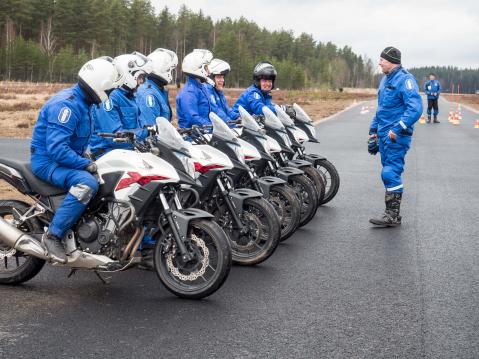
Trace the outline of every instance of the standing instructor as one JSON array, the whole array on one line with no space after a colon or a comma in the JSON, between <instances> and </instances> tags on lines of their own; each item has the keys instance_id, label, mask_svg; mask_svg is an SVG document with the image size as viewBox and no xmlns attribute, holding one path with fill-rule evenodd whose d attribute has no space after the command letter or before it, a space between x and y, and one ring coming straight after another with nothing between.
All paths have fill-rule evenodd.
<instances>
[{"instance_id":1,"label":"standing instructor","mask_svg":"<svg viewBox=\"0 0 479 359\"><path fill-rule=\"evenodd\" d=\"M380 55L379 65L385 75L381 81L378 93L378 105L376 114L371 123L369 132L368 151L372 154L380 153L382 166L381 176L386 190L385 197L386 211L378 218L369 219L372 224L384 227L393 227L401 224L400 207L404 187L401 178L404 167L406 154L410 147L415 122L420 118L423 110L422 101L415 78L401 66L401 52L393 47L386 47Z\"/></svg>"},{"instance_id":2,"label":"standing instructor","mask_svg":"<svg viewBox=\"0 0 479 359\"><path fill-rule=\"evenodd\" d=\"M439 81L436 80L436 75L433 73L429 73L429 81L425 82L424 87L424 91L427 96L428 104L427 113L428 117L427 122L430 123L431 121L431 113L433 109L434 111L433 113L434 117L433 123L440 123L437 119L438 113L439 113L438 104L439 95L441 91L441 87Z\"/></svg>"}]
</instances>

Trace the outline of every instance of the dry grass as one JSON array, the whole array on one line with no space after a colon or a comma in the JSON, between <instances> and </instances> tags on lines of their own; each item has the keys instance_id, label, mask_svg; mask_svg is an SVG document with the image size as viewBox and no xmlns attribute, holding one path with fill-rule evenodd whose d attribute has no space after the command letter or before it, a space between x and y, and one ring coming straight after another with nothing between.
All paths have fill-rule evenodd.
<instances>
[{"instance_id":1,"label":"dry grass","mask_svg":"<svg viewBox=\"0 0 479 359\"><path fill-rule=\"evenodd\" d=\"M479 111L479 95L472 94L456 95L446 94L442 94L447 100L454 103L458 103L462 104L467 105Z\"/></svg>"},{"instance_id":2,"label":"dry grass","mask_svg":"<svg viewBox=\"0 0 479 359\"><path fill-rule=\"evenodd\" d=\"M53 94L72 85L69 84L29 83L13 82L0 82L0 137L30 138L32 130L41 107ZM308 90L294 91L281 90L273 91L273 100L278 103L291 103L295 102L301 105L315 121L329 116L347 107L356 101L366 100L375 98L375 90L367 89L347 89L343 92L335 92L323 90L309 89ZM225 91L226 97L231 106L245 89L232 88ZM171 106L174 114L175 112L177 88L173 86L170 89Z\"/></svg>"},{"instance_id":3,"label":"dry grass","mask_svg":"<svg viewBox=\"0 0 479 359\"><path fill-rule=\"evenodd\" d=\"M0 82L0 137L30 138L32 130L34 125L40 108L53 94L70 85L67 84L29 83L18 82Z\"/></svg>"}]
</instances>

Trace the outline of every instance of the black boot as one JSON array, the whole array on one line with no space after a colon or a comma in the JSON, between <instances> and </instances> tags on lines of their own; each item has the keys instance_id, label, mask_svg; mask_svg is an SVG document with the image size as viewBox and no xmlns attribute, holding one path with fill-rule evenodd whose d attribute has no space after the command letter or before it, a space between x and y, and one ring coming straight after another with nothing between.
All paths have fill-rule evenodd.
<instances>
[{"instance_id":1,"label":"black boot","mask_svg":"<svg viewBox=\"0 0 479 359\"><path fill-rule=\"evenodd\" d=\"M441 122L437 120L437 115L434 115L434 121L432 122L436 123L440 123Z\"/></svg>"},{"instance_id":2,"label":"black boot","mask_svg":"<svg viewBox=\"0 0 479 359\"><path fill-rule=\"evenodd\" d=\"M428 123L432 122L431 121L431 115L428 115L427 122Z\"/></svg>"},{"instance_id":3,"label":"black boot","mask_svg":"<svg viewBox=\"0 0 479 359\"><path fill-rule=\"evenodd\" d=\"M67 258L64 247L60 238L57 237L51 233L47 231L42 237L42 243L45 248L47 253L53 261L59 262L64 264L67 262Z\"/></svg>"},{"instance_id":4,"label":"black boot","mask_svg":"<svg viewBox=\"0 0 479 359\"><path fill-rule=\"evenodd\" d=\"M142 257L141 256L141 261L138 265L139 270L140 269L153 271L154 270L153 249L154 248L145 248L141 251Z\"/></svg>"},{"instance_id":5,"label":"black boot","mask_svg":"<svg viewBox=\"0 0 479 359\"><path fill-rule=\"evenodd\" d=\"M370 223L380 226L387 227L393 227L397 226L401 224L400 207L402 197L402 193L386 192L385 199L386 209L382 217L378 218L374 218L370 219Z\"/></svg>"}]
</instances>

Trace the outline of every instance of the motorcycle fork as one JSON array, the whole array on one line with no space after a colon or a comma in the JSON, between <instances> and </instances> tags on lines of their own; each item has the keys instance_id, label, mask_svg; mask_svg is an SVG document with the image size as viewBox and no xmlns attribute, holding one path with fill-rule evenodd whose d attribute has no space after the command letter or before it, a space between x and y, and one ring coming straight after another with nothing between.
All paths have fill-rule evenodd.
<instances>
[{"instance_id":1,"label":"motorcycle fork","mask_svg":"<svg viewBox=\"0 0 479 359\"><path fill-rule=\"evenodd\" d=\"M252 168L251 170L247 171L251 181L255 190L261 193L263 193L263 192L258 182L258 178L256 175L256 174Z\"/></svg>"},{"instance_id":2,"label":"motorcycle fork","mask_svg":"<svg viewBox=\"0 0 479 359\"><path fill-rule=\"evenodd\" d=\"M224 185L219 175L216 180L217 183L220 190L220 192L224 200L225 201L230 212L234 222L240 231L243 231L244 227L243 223L241 221L229 196L229 191L232 189L230 184L229 181L225 181L226 183L226 188Z\"/></svg>"},{"instance_id":3,"label":"motorcycle fork","mask_svg":"<svg viewBox=\"0 0 479 359\"><path fill-rule=\"evenodd\" d=\"M188 252L183 240L180 236L176 223L173 217L173 211L169 205L164 193L160 193L159 196L161 202L164 210L164 212L169 224L179 250L182 258L186 262L192 259ZM175 193L175 201L176 203L177 197ZM178 203L175 204L178 205ZM179 198L178 201L179 203ZM181 208L181 203L180 206Z\"/></svg>"},{"instance_id":4,"label":"motorcycle fork","mask_svg":"<svg viewBox=\"0 0 479 359\"><path fill-rule=\"evenodd\" d=\"M299 159L304 159L305 154L304 149L305 148L302 148L298 147L297 150L297 154Z\"/></svg>"}]
</instances>

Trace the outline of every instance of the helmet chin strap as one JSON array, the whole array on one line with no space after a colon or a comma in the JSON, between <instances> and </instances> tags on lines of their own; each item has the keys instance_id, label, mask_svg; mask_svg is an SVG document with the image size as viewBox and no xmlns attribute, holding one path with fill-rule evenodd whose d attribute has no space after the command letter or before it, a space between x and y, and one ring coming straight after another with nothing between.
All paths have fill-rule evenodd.
<instances>
[{"instance_id":1,"label":"helmet chin strap","mask_svg":"<svg viewBox=\"0 0 479 359\"><path fill-rule=\"evenodd\" d=\"M147 78L155 83L159 88L163 89L168 83L167 81L166 81L162 78L158 76L153 74L149 74L147 77Z\"/></svg>"},{"instance_id":2,"label":"helmet chin strap","mask_svg":"<svg viewBox=\"0 0 479 359\"><path fill-rule=\"evenodd\" d=\"M100 98L91 88L87 83L80 78L79 77L78 83L80 88L84 94L85 96L85 101L86 101L88 105L96 104L98 105L102 102Z\"/></svg>"},{"instance_id":3,"label":"helmet chin strap","mask_svg":"<svg viewBox=\"0 0 479 359\"><path fill-rule=\"evenodd\" d=\"M128 92L127 95L127 97L131 99L132 98L134 97L134 93L136 92L137 88L136 86L134 89L132 89L129 87L125 85L122 85L122 87L124 90ZM108 95L110 94L107 91Z\"/></svg>"}]
</instances>

